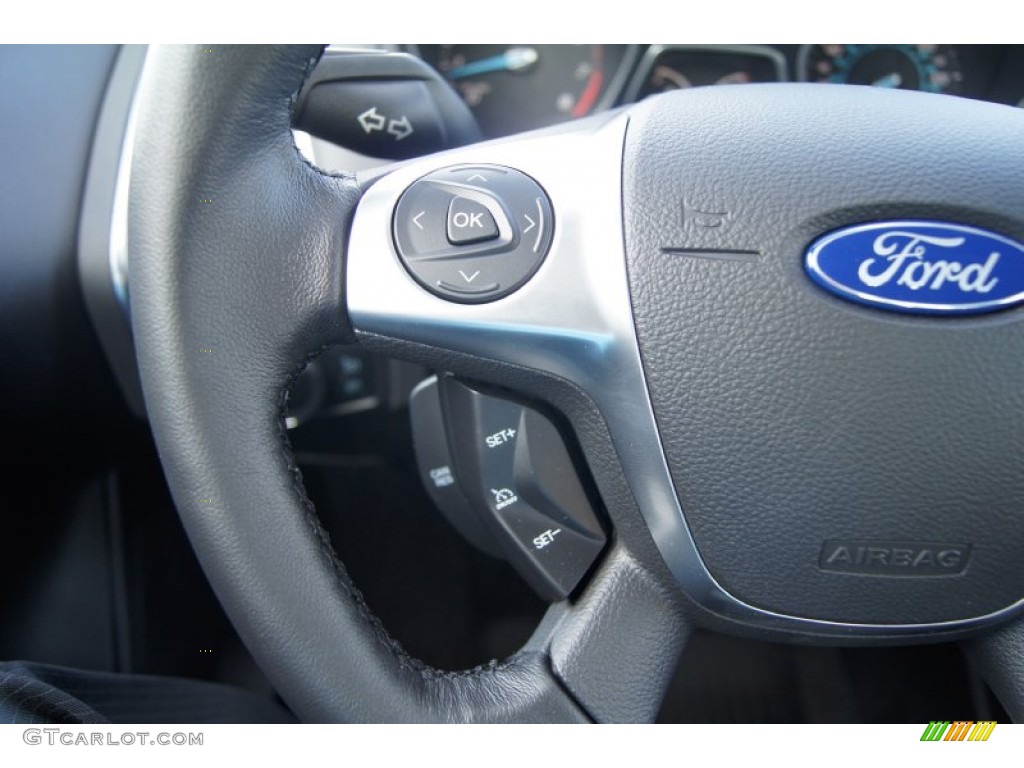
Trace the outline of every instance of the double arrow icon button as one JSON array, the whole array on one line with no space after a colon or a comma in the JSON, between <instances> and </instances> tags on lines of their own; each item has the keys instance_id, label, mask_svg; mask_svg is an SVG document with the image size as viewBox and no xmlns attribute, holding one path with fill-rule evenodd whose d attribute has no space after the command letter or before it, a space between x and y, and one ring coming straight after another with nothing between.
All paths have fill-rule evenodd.
<instances>
[{"instance_id":1,"label":"double arrow icon button","mask_svg":"<svg viewBox=\"0 0 1024 768\"><path fill-rule=\"evenodd\" d=\"M397 142L402 141L414 133L414 128L408 117L404 114L398 118L390 118L378 111L378 107L374 106L359 114L357 119L363 131L368 135L378 132L385 132Z\"/></svg>"}]
</instances>

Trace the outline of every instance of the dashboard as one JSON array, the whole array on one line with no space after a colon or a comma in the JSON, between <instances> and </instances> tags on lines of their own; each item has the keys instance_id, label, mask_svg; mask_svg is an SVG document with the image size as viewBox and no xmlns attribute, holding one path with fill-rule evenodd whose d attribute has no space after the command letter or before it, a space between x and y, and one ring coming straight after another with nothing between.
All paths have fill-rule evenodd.
<instances>
[{"instance_id":1,"label":"dashboard","mask_svg":"<svg viewBox=\"0 0 1024 768\"><path fill-rule=\"evenodd\" d=\"M727 45L410 45L405 50L424 59L451 84L471 110L488 139L561 123L672 90L702 86L773 82L810 82L859 85L927 91L1024 107L1024 46L990 45L884 44Z\"/></svg>"}]
</instances>

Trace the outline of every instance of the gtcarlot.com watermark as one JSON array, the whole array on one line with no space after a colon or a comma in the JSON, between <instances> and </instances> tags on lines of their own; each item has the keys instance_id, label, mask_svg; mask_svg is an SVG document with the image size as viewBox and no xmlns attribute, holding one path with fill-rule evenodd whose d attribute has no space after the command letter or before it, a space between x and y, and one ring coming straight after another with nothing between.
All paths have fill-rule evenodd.
<instances>
[{"instance_id":1,"label":"gtcarlot.com watermark","mask_svg":"<svg viewBox=\"0 0 1024 768\"><path fill-rule=\"evenodd\" d=\"M117 733L106 731L86 731L50 727L46 728L27 728L23 734L23 741L29 745L68 746L204 746L204 732L157 732L129 731Z\"/></svg>"}]
</instances>

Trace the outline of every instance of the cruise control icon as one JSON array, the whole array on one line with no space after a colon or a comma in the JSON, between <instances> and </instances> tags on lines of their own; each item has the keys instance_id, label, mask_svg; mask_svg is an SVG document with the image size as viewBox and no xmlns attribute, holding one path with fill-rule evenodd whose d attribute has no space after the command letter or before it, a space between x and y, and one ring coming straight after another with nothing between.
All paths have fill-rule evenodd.
<instances>
[{"instance_id":1,"label":"cruise control icon","mask_svg":"<svg viewBox=\"0 0 1024 768\"><path fill-rule=\"evenodd\" d=\"M495 508L499 511L517 502L518 498L516 494L507 488L491 489L494 498Z\"/></svg>"}]
</instances>

